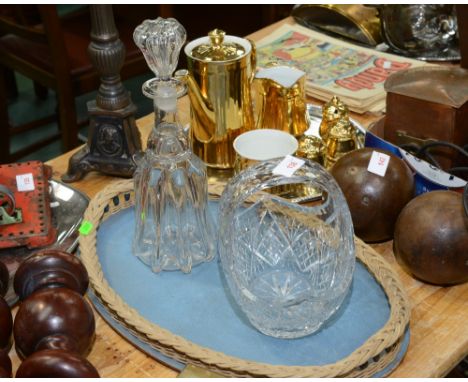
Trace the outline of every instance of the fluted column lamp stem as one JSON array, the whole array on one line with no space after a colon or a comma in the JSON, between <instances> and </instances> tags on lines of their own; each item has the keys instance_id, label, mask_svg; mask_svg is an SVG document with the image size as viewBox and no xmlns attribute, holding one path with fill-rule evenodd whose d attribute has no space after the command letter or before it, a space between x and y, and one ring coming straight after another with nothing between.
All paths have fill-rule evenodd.
<instances>
[{"instance_id":1,"label":"fluted column lamp stem","mask_svg":"<svg viewBox=\"0 0 468 382\"><path fill-rule=\"evenodd\" d=\"M61 178L67 182L79 181L87 172L97 171L116 176L131 177L136 168L133 158L135 153L141 150L141 142L140 135L136 126L134 116L136 108L131 100L130 95L121 82L120 72L125 59L125 47L120 39L115 24L111 5L97 5L90 5L91 21L91 41L88 48L89 57L94 67L99 74L101 83L95 100L88 102L88 112L90 119L88 142L84 147L71 157L67 173Z\"/></svg>"}]
</instances>

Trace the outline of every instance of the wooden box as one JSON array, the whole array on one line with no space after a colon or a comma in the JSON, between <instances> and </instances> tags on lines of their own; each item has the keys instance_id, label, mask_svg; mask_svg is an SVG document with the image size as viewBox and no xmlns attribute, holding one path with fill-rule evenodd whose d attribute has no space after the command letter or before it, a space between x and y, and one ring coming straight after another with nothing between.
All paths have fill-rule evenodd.
<instances>
[{"instance_id":1,"label":"wooden box","mask_svg":"<svg viewBox=\"0 0 468 382\"><path fill-rule=\"evenodd\" d=\"M385 84L385 89L387 93L387 106L384 139L396 145L409 144L415 144L419 146L432 140L438 140L447 141L462 146L468 144L468 70L452 67L429 66L399 72L389 77ZM447 169L454 166L459 161L457 152L451 149L439 149L431 151L443 168Z\"/></svg>"}]
</instances>

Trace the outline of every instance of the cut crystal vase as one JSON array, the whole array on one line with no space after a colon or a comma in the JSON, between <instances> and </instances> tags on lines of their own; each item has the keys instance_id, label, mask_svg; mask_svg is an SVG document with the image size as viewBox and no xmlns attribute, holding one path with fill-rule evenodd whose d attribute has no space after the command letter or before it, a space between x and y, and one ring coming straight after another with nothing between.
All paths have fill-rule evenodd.
<instances>
[{"instance_id":1,"label":"cut crystal vase","mask_svg":"<svg viewBox=\"0 0 468 382\"><path fill-rule=\"evenodd\" d=\"M350 213L344 197L336 182L326 170L315 162L308 161L290 177L274 174L273 170L281 160L273 159L248 168L230 181L221 197L219 215L220 222L218 244L222 268L231 292L235 300L255 328L265 334L281 338L297 338L316 332L340 307L350 287L355 264L353 229ZM320 191L322 197L301 205L275 195L274 191L286 187L311 187Z\"/></svg>"}]
</instances>

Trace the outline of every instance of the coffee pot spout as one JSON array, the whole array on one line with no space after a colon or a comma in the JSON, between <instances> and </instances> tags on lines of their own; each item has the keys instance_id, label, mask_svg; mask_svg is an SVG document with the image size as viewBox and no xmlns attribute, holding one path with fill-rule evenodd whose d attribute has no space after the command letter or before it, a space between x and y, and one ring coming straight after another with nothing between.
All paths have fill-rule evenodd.
<instances>
[{"instance_id":1,"label":"coffee pot spout","mask_svg":"<svg viewBox=\"0 0 468 382\"><path fill-rule=\"evenodd\" d=\"M216 124L215 111L214 107L208 98L204 96L198 84L190 73L184 70L185 71L178 71L178 79L185 83L188 89L188 93L191 107L191 118L197 122L197 125L201 127L197 131L198 139L205 142L209 142L214 137L216 130Z\"/></svg>"}]
</instances>

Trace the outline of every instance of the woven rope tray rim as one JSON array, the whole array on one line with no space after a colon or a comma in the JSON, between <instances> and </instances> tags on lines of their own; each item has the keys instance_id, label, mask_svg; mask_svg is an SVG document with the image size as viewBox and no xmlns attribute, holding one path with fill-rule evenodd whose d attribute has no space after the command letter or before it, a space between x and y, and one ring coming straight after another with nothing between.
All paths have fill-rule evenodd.
<instances>
[{"instance_id":1,"label":"woven rope tray rim","mask_svg":"<svg viewBox=\"0 0 468 382\"><path fill-rule=\"evenodd\" d=\"M386 324L362 345L346 357L332 364L317 366L293 366L273 365L240 359L226 354L202 347L145 319L134 309L127 305L123 299L111 288L104 276L96 250L96 232L100 222L108 216L133 205L133 181L129 179L112 183L92 199L83 217L95 227L88 235L81 235L79 241L81 258L88 271L91 286L97 296L110 313L141 339L166 355L182 362L195 364L229 376L263 376L283 378L290 377L320 377L355 376L368 377L387 366L393 361L401 346L402 341L410 316L409 301L403 286L391 266L370 247L357 238L355 240L357 257L367 268L381 286L387 296L390 307L390 315ZM224 186L220 184L210 185L210 191L219 194ZM118 203L111 203L117 199Z\"/></svg>"}]
</instances>

